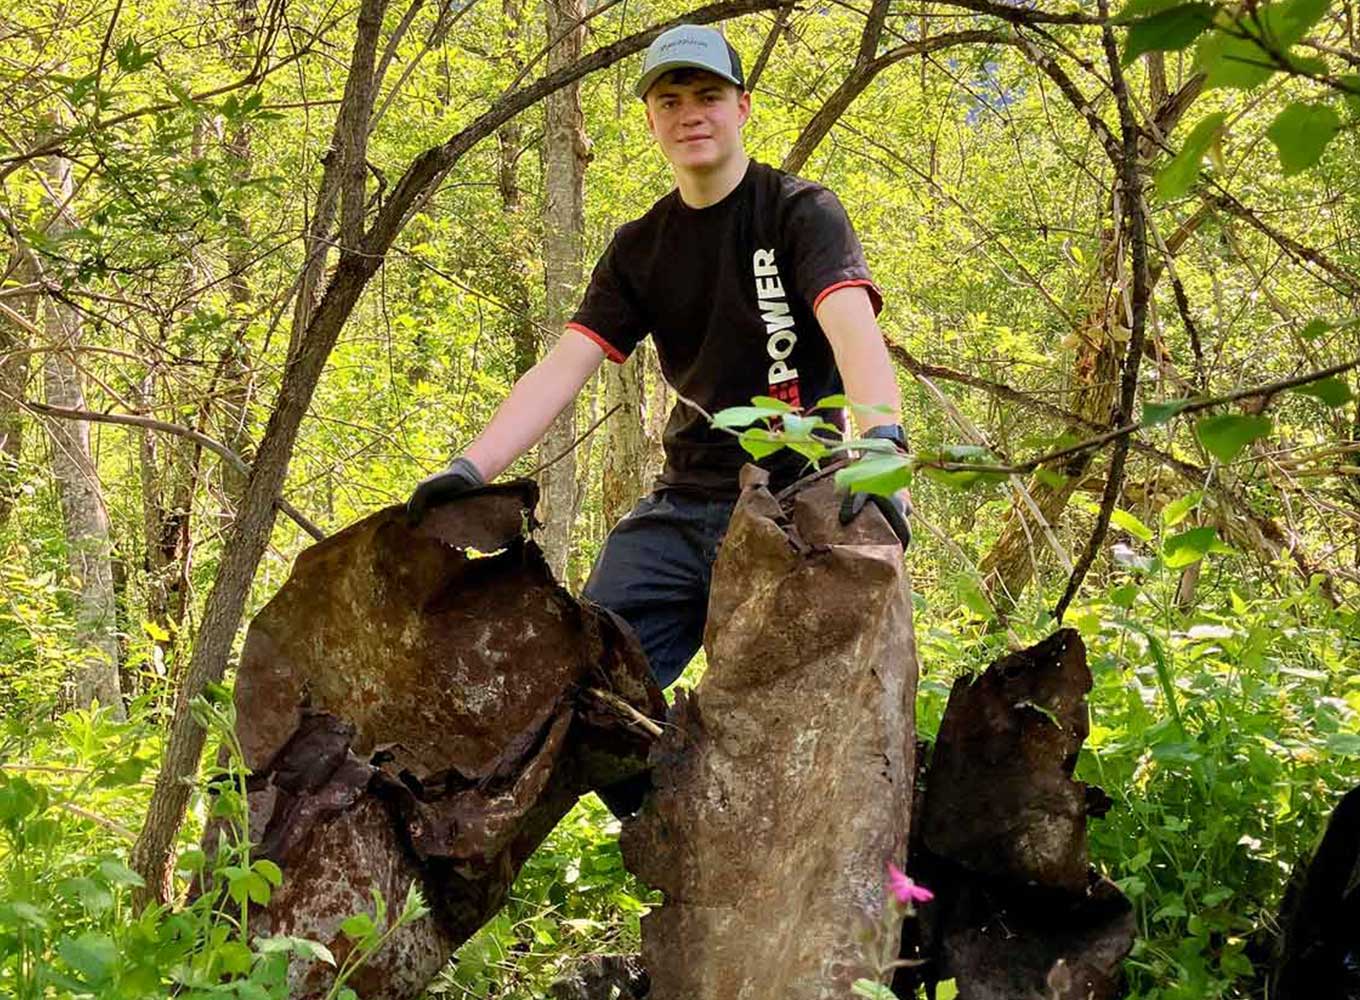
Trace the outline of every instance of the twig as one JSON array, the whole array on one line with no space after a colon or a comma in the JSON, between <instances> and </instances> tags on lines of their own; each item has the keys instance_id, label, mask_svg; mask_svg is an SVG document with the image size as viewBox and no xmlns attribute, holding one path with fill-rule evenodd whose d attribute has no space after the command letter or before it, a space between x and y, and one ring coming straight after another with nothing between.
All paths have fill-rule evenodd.
<instances>
[{"instance_id":1,"label":"twig","mask_svg":"<svg viewBox=\"0 0 1360 1000\"><path fill-rule=\"evenodd\" d=\"M66 419L130 426L157 431L189 439L222 457L239 472L248 476L251 470L250 465L236 453L211 437L193 429L141 416L70 409L21 399L14 399L20 406L37 414ZM275 497L275 505L316 540L325 540L326 533L283 497Z\"/></svg>"},{"instance_id":2,"label":"twig","mask_svg":"<svg viewBox=\"0 0 1360 1000\"><path fill-rule=\"evenodd\" d=\"M1119 404L1113 423L1130 419L1135 401L1145 336L1149 290L1147 267L1147 228L1138 169L1138 133L1112 27L1107 22L1102 28L1102 42L1111 73L1111 85L1117 104L1122 135L1122 154L1120 185L1128 228L1133 275L1131 331L1123 368ZM1054 611L1054 618L1060 622L1094 561L1105 539L1115 504L1122 489L1130 439L1126 435L1117 438L1095 526ZM1102 17L1108 17L1108 0L1098 0Z\"/></svg>"},{"instance_id":3,"label":"twig","mask_svg":"<svg viewBox=\"0 0 1360 1000\"><path fill-rule=\"evenodd\" d=\"M610 692L597 688L592 687L584 690L589 694L635 723L655 738L660 738L663 733L661 726L656 722L636 709L625 700Z\"/></svg>"},{"instance_id":4,"label":"twig","mask_svg":"<svg viewBox=\"0 0 1360 1000\"><path fill-rule=\"evenodd\" d=\"M1142 428L1143 424L1130 422L1078 443L1011 465L951 462L947 461L922 461L920 465L950 471L968 471L998 473L1030 473L1038 467L1078 453L1099 447L1134 433ZM1187 403L1176 416L1190 414L1246 398L1269 397L1290 389L1352 370L1360 366L1360 357L1334 366L1252 388L1242 389L1219 396Z\"/></svg>"},{"instance_id":5,"label":"twig","mask_svg":"<svg viewBox=\"0 0 1360 1000\"><path fill-rule=\"evenodd\" d=\"M72 803L59 801L54 803L60 808L81 818L95 823L117 834L128 841L135 841L137 836L136 832L125 826L115 821L99 815Z\"/></svg>"},{"instance_id":6,"label":"twig","mask_svg":"<svg viewBox=\"0 0 1360 1000\"><path fill-rule=\"evenodd\" d=\"M616 404L595 421L566 448L554 457L536 467L526 474L530 479L540 472L552 466L572 452L610 417L623 406L622 402Z\"/></svg>"}]
</instances>

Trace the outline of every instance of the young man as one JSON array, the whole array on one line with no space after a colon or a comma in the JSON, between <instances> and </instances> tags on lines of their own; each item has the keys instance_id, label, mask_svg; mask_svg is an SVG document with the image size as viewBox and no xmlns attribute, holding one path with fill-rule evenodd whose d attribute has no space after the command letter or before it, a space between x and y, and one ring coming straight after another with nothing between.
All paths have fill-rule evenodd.
<instances>
[{"instance_id":1,"label":"young man","mask_svg":"<svg viewBox=\"0 0 1360 1000\"><path fill-rule=\"evenodd\" d=\"M738 55L714 29L685 25L663 33L650 45L636 93L644 102L649 130L672 166L677 187L640 218L621 227L595 269L581 306L548 356L521 378L484 431L446 471L422 481L409 502L412 514L490 481L536 443L606 358L621 364L646 334L654 338L663 374L680 396L664 433L665 466L654 491L612 530L583 595L620 615L634 628L663 689L678 677L702 642L712 564L739 491L738 472L749 459L732 434L712 428L690 401L710 414L766 394L803 408L842 390L857 403L900 409L899 389L875 318L881 303L857 238L834 193L748 159L740 133L752 109ZM785 449L761 462L778 488L806 472L803 458ZM901 427L887 415L861 420L861 433L906 443ZM909 537L902 498L882 506L905 546ZM850 517L863 506L863 494L841 512Z\"/></svg>"}]
</instances>

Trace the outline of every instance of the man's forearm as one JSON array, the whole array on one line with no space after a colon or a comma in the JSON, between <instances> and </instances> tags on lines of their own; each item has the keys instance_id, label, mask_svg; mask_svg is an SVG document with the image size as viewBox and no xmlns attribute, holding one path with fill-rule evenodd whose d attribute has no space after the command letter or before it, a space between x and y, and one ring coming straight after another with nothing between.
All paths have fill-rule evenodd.
<instances>
[{"instance_id":1,"label":"man's forearm","mask_svg":"<svg viewBox=\"0 0 1360 1000\"><path fill-rule=\"evenodd\" d=\"M577 334L568 331L548 355L520 378L484 430L463 452L489 483L525 452L538 443L554 420L576 397L603 357L600 349Z\"/></svg>"},{"instance_id":2,"label":"man's forearm","mask_svg":"<svg viewBox=\"0 0 1360 1000\"><path fill-rule=\"evenodd\" d=\"M845 360L838 359L846 394L853 403L866 407L885 407L889 412L873 410L857 410L853 412L855 426L861 434L872 426L900 423L901 400L900 392L890 358L880 335L875 330L875 337L852 340L844 346Z\"/></svg>"},{"instance_id":3,"label":"man's forearm","mask_svg":"<svg viewBox=\"0 0 1360 1000\"><path fill-rule=\"evenodd\" d=\"M823 300L817 311L817 317L831 345L847 396L854 403L864 407L885 407L889 412L858 411L854 413L855 426L861 433L871 427L900 422L901 398L893 366L877 324L869 297L862 287L848 287L833 292Z\"/></svg>"}]
</instances>

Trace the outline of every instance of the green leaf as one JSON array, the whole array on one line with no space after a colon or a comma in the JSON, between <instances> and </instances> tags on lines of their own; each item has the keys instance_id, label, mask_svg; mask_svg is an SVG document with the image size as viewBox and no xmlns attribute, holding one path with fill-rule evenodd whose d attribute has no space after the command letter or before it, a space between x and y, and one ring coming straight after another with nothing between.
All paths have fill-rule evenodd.
<instances>
[{"instance_id":1,"label":"green leaf","mask_svg":"<svg viewBox=\"0 0 1360 1000\"><path fill-rule=\"evenodd\" d=\"M1328 332L1333 328L1332 324L1320 319L1313 319L1301 330L1299 335L1302 339L1310 341L1314 340Z\"/></svg>"},{"instance_id":2,"label":"green leaf","mask_svg":"<svg viewBox=\"0 0 1360 1000\"><path fill-rule=\"evenodd\" d=\"M761 395L753 397L751 401L755 407L763 408L772 410L778 413L793 413L797 412L797 408L784 401L774 397Z\"/></svg>"},{"instance_id":3,"label":"green leaf","mask_svg":"<svg viewBox=\"0 0 1360 1000\"><path fill-rule=\"evenodd\" d=\"M1115 508L1111 514L1111 523L1144 542L1150 541L1154 533L1134 515L1121 509Z\"/></svg>"},{"instance_id":4,"label":"green leaf","mask_svg":"<svg viewBox=\"0 0 1360 1000\"><path fill-rule=\"evenodd\" d=\"M1332 0L1286 0L1257 7L1255 16L1232 16L1225 14L1221 27L1202 38L1196 52L1195 67L1206 73L1205 89L1229 87L1249 89L1262 83L1279 69L1273 53L1292 66L1300 61L1292 58L1289 51L1326 12Z\"/></svg>"},{"instance_id":5,"label":"green leaf","mask_svg":"<svg viewBox=\"0 0 1360 1000\"><path fill-rule=\"evenodd\" d=\"M1173 51L1185 48L1211 25L1216 7L1207 3L1189 3L1167 9L1130 23L1122 60L1126 67L1140 55L1152 51Z\"/></svg>"},{"instance_id":6,"label":"green leaf","mask_svg":"<svg viewBox=\"0 0 1360 1000\"><path fill-rule=\"evenodd\" d=\"M1196 69L1206 75L1205 90L1222 87L1244 89L1250 89L1268 80L1274 71L1268 56L1253 39L1236 37L1223 31L1215 30L1204 36L1198 43L1194 64Z\"/></svg>"},{"instance_id":7,"label":"green leaf","mask_svg":"<svg viewBox=\"0 0 1360 1000\"><path fill-rule=\"evenodd\" d=\"M849 492L868 492L886 496L895 493L910 483L912 476L911 462L903 455L888 455L862 459L838 471L835 476L837 488Z\"/></svg>"},{"instance_id":8,"label":"green leaf","mask_svg":"<svg viewBox=\"0 0 1360 1000\"><path fill-rule=\"evenodd\" d=\"M1163 510L1161 516L1163 522L1167 527L1172 527L1180 523L1193 510L1199 506L1203 498L1203 491L1194 491L1167 505Z\"/></svg>"},{"instance_id":9,"label":"green leaf","mask_svg":"<svg viewBox=\"0 0 1360 1000\"><path fill-rule=\"evenodd\" d=\"M26 902L17 901L0 903L0 927L15 927L19 928L30 927L40 930L46 929L49 923L46 911L39 907Z\"/></svg>"},{"instance_id":10,"label":"green leaf","mask_svg":"<svg viewBox=\"0 0 1360 1000\"><path fill-rule=\"evenodd\" d=\"M1354 397L1346 381L1335 375L1291 389L1292 392L1316 398L1327 406L1333 408L1344 405Z\"/></svg>"},{"instance_id":11,"label":"green leaf","mask_svg":"<svg viewBox=\"0 0 1360 1000\"><path fill-rule=\"evenodd\" d=\"M1163 548L1164 564L1171 569L1181 569L1201 560L1212 548L1217 538L1217 530L1212 526L1201 526L1172 536L1166 539Z\"/></svg>"},{"instance_id":12,"label":"green leaf","mask_svg":"<svg viewBox=\"0 0 1360 1000\"><path fill-rule=\"evenodd\" d=\"M1258 415L1224 414L1201 419L1195 426L1196 436L1207 451L1221 462L1226 464L1234 460L1248 444L1269 434L1274 426L1270 418Z\"/></svg>"},{"instance_id":13,"label":"green leaf","mask_svg":"<svg viewBox=\"0 0 1360 1000\"><path fill-rule=\"evenodd\" d=\"M1035 472L1035 477L1043 484L1053 489L1058 489L1066 484L1068 477L1047 466L1039 467Z\"/></svg>"},{"instance_id":14,"label":"green leaf","mask_svg":"<svg viewBox=\"0 0 1360 1000\"><path fill-rule=\"evenodd\" d=\"M196 849L188 849L181 853L176 860L176 870L188 872L198 872L204 869L206 862L206 856L202 850Z\"/></svg>"},{"instance_id":15,"label":"green leaf","mask_svg":"<svg viewBox=\"0 0 1360 1000\"><path fill-rule=\"evenodd\" d=\"M222 971L228 974L237 975L243 975L249 972L253 961L253 953L247 946L238 941L228 941L218 946L214 954L217 961Z\"/></svg>"},{"instance_id":16,"label":"green leaf","mask_svg":"<svg viewBox=\"0 0 1360 1000\"><path fill-rule=\"evenodd\" d=\"M1342 756L1353 757L1360 757L1360 735L1345 733L1332 733L1327 736L1327 747L1329 752Z\"/></svg>"},{"instance_id":17,"label":"green leaf","mask_svg":"<svg viewBox=\"0 0 1360 1000\"><path fill-rule=\"evenodd\" d=\"M93 879L85 877L63 879L57 886L57 890L64 898L76 900L89 915L97 917L113 909L114 897L109 888Z\"/></svg>"},{"instance_id":18,"label":"green leaf","mask_svg":"<svg viewBox=\"0 0 1360 1000\"><path fill-rule=\"evenodd\" d=\"M1343 93L1344 101L1352 118L1360 118L1360 74L1347 74L1338 78L1345 89Z\"/></svg>"},{"instance_id":19,"label":"green leaf","mask_svg":"<svg viewBox=\"0 0 1360 1000\"><path fill-rule=\"evenodd\" d=\"M111 885L126 887L143 887L145 883L141 876L121 862L110 859L99 862L98 868L99 871Z\"/></svg>"},{"instance_id":20,"label":"green leaf","mask_svg":"<svg viewBox=\"0 0 1360 1000\"><path fill-rule=\"evenodd\" d=\"M777 410L770 407L758 406L741 406L726 408L713 415L712 426L719 428L726 428L745 427L767 418L779 416L788 410Z\"/></svg>"},{"instance_id":21,"label":"green leaf","mask_svg":"<svg viewBox=\"0 0 1360 1000\"><path fill-rule=\"evenodd\" d=\"M419 885L413 881L409 887L399 919L400 923L404 924L422 918L427 915L430 911L423 898Z\"/></svg>"},{"instance_id":22,"label":"green leaf","mask_svg":"<svg viewBox=\"0 0 1360 1000\"><path fill-rule=\"evenodd\" d=\"M351 916L341 923L340 929L342 933L352 940L358 941L367 938L375 932L375 924L368 913L359 913Z\"/></svg>"},{"instance_id":23,"label":"green leaf","mask_svg":"<svg viewBox=\"0 0 1360 1000\"><path fill-rule=\"evenodd\" d=\"M92 985L101 983L109 978L118 960L118 951L112 939L104 934L91 932L74 939L63 939L56 948L64 961L88 980Z\"/></svg>"},{"instance_id":24,"label":"green leaf","mask_svg":"<svg viewBox=\"0 0 1360 1000\"><path fill-rule=\"evenodd\" d=\"M1140 589L1139 584L1135 583L1128 583L1112 590L1110 594L1110 602L1116 606L1130 610L1135 602Z\"/></svg>"},{"instance_id":25,"label":"green leaf","mask_svg":"<svg viewBox=\"0 0 1360 1000\"><path fill-rule=\"evenodd\" d=\"M780 450L783 446L782 441L768 430L763 428L751 428L742 432L738 439L740 444L754 459L759 460Z\"/></svg>"},{"instance_id":26,"label":"green leaf","mask_svg":"<svg viewBox=\"0 0 1360 1000\"><path fill-rule=\"evenodd\" d=\"M843 393L838 393L822 398L815 403L813 409L827 409L845 408L849 407L851 403L847 395Z\"/></svg>"},{"instance_id":27,"label":"green leaf","mask_svg":"<svg viewBox=\"0 0 1360 1000\"><path fill-rule=\"evenodd\" d=\"M1320 159L1326 147L1341 128L1341 118L1334 109L1326 105L1294 102L1278 114L1266 132L1276 148L1284 175L1291 176L1316 164Z\"/></svg>"},{"instance_id":28,"label":"green leaf","mask_svg":"<svg viewBox=\"0 0 1360 1000\"><path fill-rule=\"evenodd\" d=\"M1186 138L1179 152L1155 176L1155 186L1159 197L1165 200L1181 197L1191 189L1199 178L1203 158L1220 139L1226 122L1226 113L1215 113L1202 118L1194 127Z\"/></svg>"},{"instance_id":29,"label":"green leaf","mask_svg":"<svg viewBox=\"0 0 1360 1000\"><path fill-rule=\"evenodd\" d=\"M46 795L41 789L34 786L22 777L16 777L0 788L0 822L21 820L32 813L40 811L45 806Z\"/></svg>"},{"instance_id":30,"label":"green leaf","mask_svg":"<svg viewBox=\"0 0 1360 1000\"><path fill-rule=\"evenodd\" d=\"M1182 0L1130 0L1111 21L1116 25L1126 25L1140 19L1162 12L1178 5Z\"/></svg>"},{"instance_id":31,"label":"green leaf","mask_svg":"<svg viewBox=\"0 0 1360 1000\"><path fill-rule=\"evenodd\" d=\"M282 882L282 871L276 863L267 859L260 859L255 861L252 867L258 873L270 884L277 888Z\"/></svg>"},{"instance_id":32,"label":"green leaf","mask_svg":"<svg viewBox=\"0 0 1360 1000\"><path fill-rule=\"evenodd\" d=\"M955 578L953 588L963 606L983 620L990 621L995 617L995 609L987 597L980 580L974 574L962 573Z\"/></svg>"}]
</instances>

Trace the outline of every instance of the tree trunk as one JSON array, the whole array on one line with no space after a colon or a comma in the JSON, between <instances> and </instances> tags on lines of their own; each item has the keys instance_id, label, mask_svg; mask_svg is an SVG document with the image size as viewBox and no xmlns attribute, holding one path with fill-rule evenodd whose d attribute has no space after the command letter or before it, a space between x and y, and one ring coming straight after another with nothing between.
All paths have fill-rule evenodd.
<instances>
[{"instance_id":1,"label":"tree trunk","mask_svg":"<svg viewBox=\"0 0 1360 1000\"><path fill-rule=\"evenodd\" d=\"M578 87L574 82L551 95L545 100L545 213L544 252L547 328L562 331L576 304L582 275L582 255L584 175L588 152ZM541 474L541 517L544 523L543 549L557 579L565 579L577 504L575 455L569 453ZM584 28L567 29L585 15L584 0L545 0L547 34L551 40L566 34L549 54L549 73L569 65L579 58L584 35ZM574 402L554 421L543 440L540 454L546 459L568 450L577 434Z\"/></svg>"},{"instance_id":2,"label":"tree trunk","mask_svg":"<svg viewBox=\"0 0 1360 1000\"><path fill-rule=\"evenodd\" d=\"M504 212L512 229L512 239L506 250L505 264L508 270L509 331L514 348L514 373L517 380L537 362L538 338L533 316L526 253L529 238L523 223L523 194L519 179L518 161L524 152L523 127L519 119L513 119L498 131L498 184ZM502 0L506 39L506 48L514 53L510 63L519 72L524 62L517 53L524 8L520 0ZM520 236L520 240L513 239L514 234Z\"/></svg>"},{"instance_id":3,"label":"tree trunk","mask_svg":"<svg viewBox=\"0 0 1360 1000\"><path fill-rule=\"evenodd\" d=\"M89 422L54 418L48 422L52 451L52 468L60 498L70 571L78 588L75 635L83 650L73 674L72 704L83 709L96 701L119 718L125 717L118 679L118 644L109 519L90 449ZM85 410L82 380L75 363L75 352L80 347L82 328L80 314L51 296L43 304L44 331L52 348L44 364L45 397L48 405ZM74 228L68 203L73 191L70 162L58 157L51 157L46 168L58 216L47 232L55 238Z\"/></svg>"},{"instance_id":4,"label":"tree trunk","mask_svg":"<svg viewBox=\"0 0 1360 1000\"><path fill-rule=\"evenodd\" d=\"M674 403L671 391L662 373L654 345L647 341L639 350L645 349L644 397L645 401L644 429L645 445L644 487L648 487L660 473L664 463L664 432L671 407Z\"/></svg>"},{"instance_id":5,"label":"tree trunk","mask_svg":"<svg viewBox=\"0 0 1360 1000\"><path fill-rule=\"evenodd\" d=\"M605 371L605 391L604 412L608 413L618 406L618 410L605 423L605 439L600 470L604 527L606 531L631 510L643 490L643 478L646 466L646 443L643 432L643 351L636 351L624 365L610 364Z\"/></svg>"},{"instance_id":6,"label":"tree trunk","mask_svg":"<svg viewBox=\"0 0 1360 1000\"><path fill-rule=\"evenodd\" d=\"M12 511L19 483L19 463L23 445L24 423L19 401L24 398L29 369L29 356L25 351L31 338L28 329L0 315L0 528L4 527ZM37 317L38 298L37 293L10 298L6 303L28 326L33 326ZM13 280L20 285L32 284L38 275L25 251L20 250L12 270Z\"/></svg>"}]
</instances>

